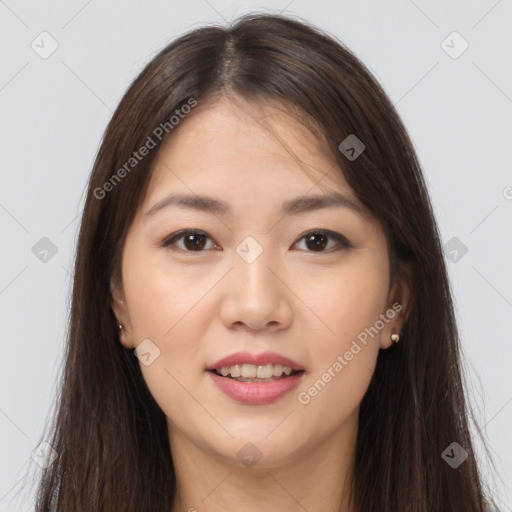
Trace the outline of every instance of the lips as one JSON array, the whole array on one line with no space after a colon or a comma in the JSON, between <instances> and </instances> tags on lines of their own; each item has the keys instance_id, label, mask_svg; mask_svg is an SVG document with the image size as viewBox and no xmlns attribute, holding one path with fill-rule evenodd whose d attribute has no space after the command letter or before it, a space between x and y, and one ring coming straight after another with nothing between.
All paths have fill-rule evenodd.
<instances>
[{"instance_id":1,"label":"lips","mask_svg":"<svg viewBox=\"0 0 512 512\"><path fill-rule=\"evenodd\" d=\"M272 352L265 352L258 354L247 352L238 352L227 356L209 365L206 369L212 371L226 367L245 364L250 364L258 366L262 366L270 364L275 365L281 365L284 367L288 367L296 371L304 370L304 366L280 354Z\"/></svg>"},{"instance_id":2,"label":"lips","mask_svg":"<svg viewBox=\"0 0 512 512\"><path fill-rule=\"evenodd\" d=\"M272 403L284 397L302 381L305 371L304 366L289 358L273 352L266 352L259 354L255 354L248 352L238 352L225 357L208 366L207 370L217 388L230 398L240 403L248 405L264 405ZM225 373L229 368L237 367L235 366L253 365L259 368L271 365L275 368L283 367L285 374L278 377L272 377L268 379L250 378L240 380L240 378L236 379L218 374L219 370L224 369Z\"/></svg>"}]
</instances>

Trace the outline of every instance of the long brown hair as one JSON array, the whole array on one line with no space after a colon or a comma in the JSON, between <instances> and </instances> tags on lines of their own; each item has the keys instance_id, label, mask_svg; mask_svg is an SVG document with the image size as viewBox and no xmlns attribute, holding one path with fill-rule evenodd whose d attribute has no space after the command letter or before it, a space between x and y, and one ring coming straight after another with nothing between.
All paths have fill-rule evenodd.
<instances>
[{"instance_id":1,"label":"long brown hair","mask_svg":"<svg viewBox=\"0 0 512 512\"><path fill-rule=\"evenodd\" d=\"M280 15L246 14L227 27L209 26L196 29L174 40L150 61L126 92L105 131L90 178L77 247L67 346L58 404L48 440L58 456L42 474L37 497L37 511L170 512L176 485L165 416L147 389L136 356L119 343L117 325L111 309L111 279L120 280L120 264L124 238L151 178L152 164L162 141L174 134L169 120L176 110L195 101L200 104L216 94L233 93L251 101L270 100L293 106L302 118L315 122L351 188L386 231L393 261L408 263L414 297L399 345L380 352L374 374L361 404L353 486L353 505L358 512L483 512L486 498L469 430L470 407L463 383L463 369L450 289L439 235L420 165L409 137L391 101L361 61L338 40L303 21ZM338 146L352 133L366 145L360 157L350 161ZM441 455L455 441L469 454L466 460L454 470ZM150 137L155 147L142 159L133 162L134 152L148 143Z\"/></svg>"}]
</instances>

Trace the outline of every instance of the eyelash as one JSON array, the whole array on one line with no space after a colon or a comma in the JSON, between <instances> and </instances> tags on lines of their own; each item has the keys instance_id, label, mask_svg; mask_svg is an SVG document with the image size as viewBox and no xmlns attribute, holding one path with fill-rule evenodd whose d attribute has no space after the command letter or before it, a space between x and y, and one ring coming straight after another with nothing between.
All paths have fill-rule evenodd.
<instances>
[{"instance_id":1,"label":"eyelash","mask_svg":"<svg viewBox=\"0 0 512 512\"><path fill-rule=\"evenodd\" d=\"M349 241L341 234L329 230L317 229L315 230L311 230L303 234L298 240L300 241L311 235L318 234L323 235L336 240L338 245L330 249L318 251L307 251L305 252L318 253L325 253L330 254L344 249L348 249L352 247ZM210 236L205 232L199 229L186 229L175 233L164 239L160 246L165 247L170 247L177 240L181 239L188 234L194 234L204 236L212 240ZM192 251L185 249L174 249L170 249L179 252L192 253L190 254L205 252L205 249L196 251Z\"/></svg>"}]
</instances>

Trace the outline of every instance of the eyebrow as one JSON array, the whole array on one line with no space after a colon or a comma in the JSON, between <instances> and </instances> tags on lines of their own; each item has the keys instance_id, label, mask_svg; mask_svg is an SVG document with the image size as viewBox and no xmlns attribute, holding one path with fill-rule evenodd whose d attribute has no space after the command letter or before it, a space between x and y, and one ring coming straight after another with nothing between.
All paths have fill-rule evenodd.
<instances>
[{"instance_id":1,"label":"eyebrow","mask_svg":"<svg viewBox=\"0 0 512 512\"><path fill-rule=\"evenodd\" d=\"M359 214L363 215L363 208L356 203L350 198L340 193L330 193L325 195L305 196L301 196L284 202L281 207L281 215L293 215L305 213L324 208L337 207L348 208ZM183 208L212 213L221 216L232 215L233 211L230 205L223 201L204 195L175 194L166 197L154 204L144 215L150 216L163 209L170 206L177 206Z\"/></svg>"}]
</instances>

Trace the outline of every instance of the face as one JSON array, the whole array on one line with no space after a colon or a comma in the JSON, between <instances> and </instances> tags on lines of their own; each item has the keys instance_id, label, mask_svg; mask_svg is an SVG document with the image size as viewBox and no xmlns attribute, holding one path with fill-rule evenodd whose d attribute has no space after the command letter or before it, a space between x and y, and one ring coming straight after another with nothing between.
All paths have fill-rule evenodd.
<instances>
[{"instance_id":1,"label":"face","mask_svg":"<svg viewBox=\"0 0 512 512\"><path fill-rule=\"evenodd\" d=\"M398 281L390 287L389 260L386 237L377 223L365 214L362 206L325 148L298 121L267 104L234 103L225 98L198 106L160 150L146 196L127 234L122 259L122 287L113 286L113 308L123 328L121 339L124 346L136 349L142 373L151 393L167 417L172 451L181 442L234 464L243 464L243 455L261 457L259 465L274 466L306 456L322 443L354 441L359 405L369 384L378 353L391 345L390 335L401 330L405 291ZM208 196L216 203L168 199L177 194L189 197ZM323 204L310 199L333 194L342 199ZM211 367L230 374L220 377ZM267 128L278 134L282 144Z\"/></svg>"}]
</instances>

